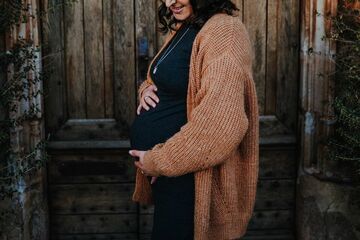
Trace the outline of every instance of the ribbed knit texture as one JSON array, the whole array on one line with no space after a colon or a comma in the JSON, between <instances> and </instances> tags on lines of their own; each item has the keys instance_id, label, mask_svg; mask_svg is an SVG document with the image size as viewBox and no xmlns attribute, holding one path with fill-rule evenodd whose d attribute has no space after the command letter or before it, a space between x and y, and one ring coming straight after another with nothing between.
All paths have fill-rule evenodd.
<instances>
[{"instance_id":1,"label":"ribbed knit texture","mask_svg":"<svg viewBox=\"0 0 360 240\"><path fill-rule=\"evenodd\" d=\"M151 169L165 176L178 176L191 172L195 172L195 193L194 240L210 240L233 239L244 235L254 207L258 175L259 149L259 117L257 95L252 75L252 54L250 41L245 27L239 18L223 14L216 14L206 22L194 40L191 58L187 99L187 112L188 122L174 135L164 143L160 143L156 145L144 155L144 163L146 168ZM152 204L151 187L146 177L137 168L135 190L132 197L134 201L146 204ZM153 83L148 72L148 78L139 86L138 97L146 87ZM175 33L171 32L168 36L162 48L163 49Z\"/></svg>"}]
</instances>

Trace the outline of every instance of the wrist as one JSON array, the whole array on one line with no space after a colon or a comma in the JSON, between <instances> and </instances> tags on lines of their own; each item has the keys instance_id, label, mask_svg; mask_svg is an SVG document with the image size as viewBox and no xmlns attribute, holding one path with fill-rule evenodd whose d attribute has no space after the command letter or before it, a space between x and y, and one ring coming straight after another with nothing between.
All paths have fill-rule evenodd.
<instances>
[{"instance_id":1,"label":"wrist","mask_svg":"<svg viewBox=\"0 0 360 240\"><path fill-rule=\"evenodd\" d=\"M152 158L151 156L151 152L147 151L146 151L143 156L143 164L144 168L148 170L150 172L157 176L160 175L156 168L155 163L154 163Z\"/></svg>"}]
</instances>

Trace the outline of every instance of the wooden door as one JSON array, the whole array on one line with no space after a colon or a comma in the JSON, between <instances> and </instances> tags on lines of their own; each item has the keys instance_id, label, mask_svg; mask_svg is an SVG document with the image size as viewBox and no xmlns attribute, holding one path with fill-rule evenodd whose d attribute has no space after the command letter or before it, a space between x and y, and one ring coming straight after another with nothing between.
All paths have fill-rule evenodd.
<instances>
[{"instance_id":1,"label":"wooden door","mask_svg":"<svg viewBox=\"0 0 360 240\"><path fill-rule=\"evenodd\" d=\"M72 4L59 8L49 15L48 24L44 24L43 30L44 42L48 43L45 53L50 56L43 63L52 69L45 83L45 101L46 131L49 141L48 188L50 212L50 225L51 239L148 239L151 231L153 208L148 206L139 206L131 201L131 195L133 190L135 170L133 163L127 152L129 148L129 127L136 114L136 95L137 87L145 77L148 63L162 44L164 38L156 32L156 9L158 3L154 0L79 0ZM299 0L263 0L259 1L237 0L242 19L248 28L253 44L255 54L254 63L254 73L259 99L261 119L260 176L255 211L249 227L247 238L272 239L291 236L293 230L296 163L296 132L298 61L299 43ZM63 0L46 0L45 5L56 6Z\"/></svg>"},{"instance_id":2,"label":"wooden door","mask_svg":"<svg viewBox=\"0 0 360 240\"><path fill-rule=\"evenodd\" d=\"M249 32L253 45L255 56L253 60L253 70L259 99L260 123L260 172L255 211L249 226L248 235L260 236L255 239L293 239L295 225L295 201L297 154L297 120L299 56L300 0L261 0L257 1L243 0L238 2L242 10L242 18Z\"/></svg>"},{"instance_id":3,"label":"wooden door","mask_svg":"<svg viewBox=\"0 0 360 240\"><path fill-rule=\"evenodd\" d=\"M60 8L55 5L63 2L58 0L49 0L49 6L57 9L49 15L48 24L44 24L44 41L48 43L46 65L52 69L48 79L45 83L46 94L45 99L46 129L49 140L48 188L50 212L50 227L51 239L138 239L139 225L138 206L130 200L134 185L135 169L132 158L128 156L129 142L129 127L135 116L136 108L136 99L138 62L136 29L138 29L135 10L140 1L132 0L79 0Z\"/></svg>"}]
</instances>

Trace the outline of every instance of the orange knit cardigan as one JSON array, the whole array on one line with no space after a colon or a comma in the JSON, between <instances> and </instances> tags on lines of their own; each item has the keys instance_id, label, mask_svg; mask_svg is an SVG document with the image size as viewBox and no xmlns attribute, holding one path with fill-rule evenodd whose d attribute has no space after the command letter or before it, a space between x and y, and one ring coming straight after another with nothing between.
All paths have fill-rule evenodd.
<instances>
[{"instance_id":1,"label":"orange knit cardigan","mask_svg":"<svg viewBox=\"0 0 360 240\"><path fill-rule=\"evenodd\" d=\"M175 134L165 142L158 144L144 154L144 165L162 175L172 177L178 176L194 171L195 179L194 240L217 240L238 238L244 235L254 207L258 174L259 144L259 118L257 96L252 74L252 55L251 46L247 31L239 18L220 13L211 17L204 25L195 38L191 55L187 101L187 114L188 122ZM137 168L135 189L131 199L144 204L153 204L151 186L147 178ZM153 83L148 72L148 77L140 86L138 90L138 98L146 87ZM159 52L168 44L174 33L170 32L164 44Z\"/></svg>"}]
</instances>

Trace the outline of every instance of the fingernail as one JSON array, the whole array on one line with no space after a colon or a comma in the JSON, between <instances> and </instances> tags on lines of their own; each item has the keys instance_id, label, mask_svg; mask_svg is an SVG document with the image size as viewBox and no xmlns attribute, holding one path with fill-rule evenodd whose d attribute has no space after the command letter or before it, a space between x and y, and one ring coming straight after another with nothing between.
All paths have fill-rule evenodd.
<instances>
[{"instance_id":1,"label":"fingernail","mask_svg":"<svg viewBox=\"0 0 360 240\"><path fill-rule=\"evenodd\" d=\"M132 154L132 152L133 151L129 150L129 154Z\"/></svg>"}]
</instances>

